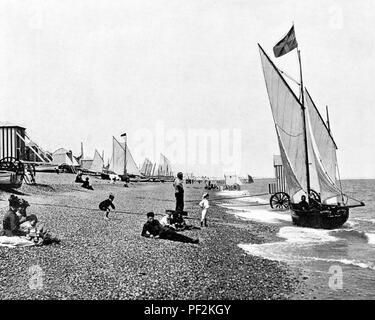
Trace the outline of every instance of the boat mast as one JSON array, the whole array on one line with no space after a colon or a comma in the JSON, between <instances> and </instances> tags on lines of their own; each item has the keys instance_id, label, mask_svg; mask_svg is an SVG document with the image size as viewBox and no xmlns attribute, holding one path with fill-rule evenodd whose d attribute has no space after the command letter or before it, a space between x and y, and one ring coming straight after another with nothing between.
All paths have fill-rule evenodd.
<instances>
[{"instance_id":1,"label":"boat mast","mask_svg":"<svg viewBox=\"0 0 375 320\"><path fill-rule=\"evenodd\" d=\"M327 104L326 109L327 123L327 125L329 133L331 132L329 119L328 106Z\"/></svg>"},{"instance_id":2,"label":"boat mast","mask_svg":"<svg viewBox=\"0 0 375 320\"><path fill-rule=\"evenodd\" d=\"M304 89L302 72L302 68L300 51L301 50L297 49L299 62L300 72L300 77L301 101L303 117L304 131L304 135L305 155L306 175L307 189L307 198L309 198L310 192L310 179L309 168L308 149L307 140L306 119L306 110L304 100Z\"/></svg>"},{"instance_id":3,"label":"boat mast","mask_svg":"<svg viewBox=\"0 0 375 320\"><path fill-rule=\"evenodd\" d=\"M126 169L127 161L126 157L127 149L127 134L125 133L120 136L124 138L125 147L124 148L124 177L126 181L127 175L127 167Z\"/></svg>"}]
</instances>

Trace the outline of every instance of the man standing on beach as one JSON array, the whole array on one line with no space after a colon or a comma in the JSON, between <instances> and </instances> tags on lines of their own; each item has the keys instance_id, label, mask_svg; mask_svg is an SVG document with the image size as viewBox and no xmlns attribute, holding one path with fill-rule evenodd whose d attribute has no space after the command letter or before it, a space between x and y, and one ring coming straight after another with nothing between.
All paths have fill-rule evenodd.
<instances>
[{"instance_id":1,"label":"man standing on beach","mask_svg":"<svg viewBox=\"0 0 375 320\"><path fill-rule=\"evenodd\" d=\"M181 172L180 171L177 175L177 176L173 183L173 187L175 188L176 208L175 211L178 212L182 212L184 208L184 197L183 178L183 173Z\"/></svg>"}]
</instances>

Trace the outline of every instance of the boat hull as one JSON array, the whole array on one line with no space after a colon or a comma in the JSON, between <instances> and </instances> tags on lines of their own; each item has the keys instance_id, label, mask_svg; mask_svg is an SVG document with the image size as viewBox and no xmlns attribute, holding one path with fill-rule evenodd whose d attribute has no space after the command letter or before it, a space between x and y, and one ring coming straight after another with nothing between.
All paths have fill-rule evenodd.
<instances>
[{"instance_id":1,"label":"boat hull","mask_svg":"<svg viewBox=\"0 0 375 320\"><path fill-rule=\"evenodd\" d=\"M46 173L56 173L57 169L58 171L58 167L57 165L55 166L35 166L35 172Z\"/></svg>"},{"instance_id":2,"label":"boat hull","mask_svg":"<svg viewBox=\"0 0 375 320\"><path fill-rule=\"evenodd\" d=\"M0 171L0 189L14 189L19 188L22 186L23 176L18 174L14 172L2 171Z\"/></svg>"},{"instance_id":3,"label":"boat hull","mask_svg":"<svg viewBox=\"0 0 375 320\"><path fill-rule=\"evenodd\" d=\"M349 216L349 208L345 207L331 206L333 207L329 207L318 209L314 209L302 210L295 208L291 208L291 213L293 224L303 227L315 228L322 229L335 229L340 227L348 220Z\"/></svg>"}]
</instances>

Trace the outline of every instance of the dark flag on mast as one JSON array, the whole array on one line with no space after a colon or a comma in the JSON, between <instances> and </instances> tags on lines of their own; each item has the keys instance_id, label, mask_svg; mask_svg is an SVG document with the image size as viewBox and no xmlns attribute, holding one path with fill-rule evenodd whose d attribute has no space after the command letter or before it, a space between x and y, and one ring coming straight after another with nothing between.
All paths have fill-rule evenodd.
<instances>
[{"instance_id":1,"label":"dark flag on mast","mask_svg":"<svg viewBox=\"0 0 375 320\"><path fill-rule=\"evenodd\" d=\"M294 29L294 24L292 27L285 37L278 42L273 48L274 54L276 58L280 57L286 54L294 49L298 47Z\"/></svg>"}]
</instances>

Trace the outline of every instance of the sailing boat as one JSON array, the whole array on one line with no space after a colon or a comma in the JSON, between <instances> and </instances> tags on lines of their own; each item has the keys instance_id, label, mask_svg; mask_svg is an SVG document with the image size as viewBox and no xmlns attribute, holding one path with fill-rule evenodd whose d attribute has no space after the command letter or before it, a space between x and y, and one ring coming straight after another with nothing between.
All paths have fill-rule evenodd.
<instances>
[{"instance_id":1,"label":"sailing boat","mask_svg":"<svg viewBox=\"0 0 375 320\"><path fill-rule=\"evenodd\" d=\"M145 158L145 159L142 166L140 171L143 176L148 177L152 174L151 173L153 166L152 162L147 158Z\"/></svg>"},{"instance_id":2,"label":"sailing boat","mask_svg":"<svg viewBox=\"0 0 375 320\"><path fill-rule=\"evenodd\" d=\"M134 160L129 148L125 143L121 143L113 136L113 141L112 158L109 165L108 174L102 174L102 178L106 179L109 174L115 174L119 176L124 180L128 178L133 178L137 176L142 176Z\"/></svg>"},{"instance_id":3,"label":"sailing boat","mask_svg":"<svg viewBox=\"0 0 375 320\"><path fill-rule=\"evenodd\" d=\"M350 198L342 193L341 182L336 178L337 162L336 151L337 147L329 129L322 118L309 93L303 86L300 54L298 50L301 75L300 91L301 99L300 101L281 74L280 70L276 67L260 45L258 45L268 94L274 121L283 166L289 191L289 205L293 223L298 226L315 228L332 229L342 226L347 220L349 216L349 208L364 206L363 202ZM307 196L308 206L302 206L299 202L303 195ZM358 204L348 205L349 198L359 203Z\"/></svg>"},{"instance_id":4,"label":"sailing boat","mask_svg":"<svg viewBox=\"0 0 375 320\"><path fill-rule=\"evenodd\" d=\"M160 158L159 163L157 174L158 179L163 182L170 182L174 180L171 163L169 159L167 158L162 154L160 154Z\"/></svg>"},{"instance_id":5,"label":"sailing boat","mask_svg":"<svg viewBox=\"0 0 375 320\"><path fill-rule=\"evenodd\" d=\"M104 161L102 157L96 149L95 150L95 151L93 159L81 159L81 166L80 168L84 173L89 174L96 175L100 175L103 173Z\"/></svg>"}]
</instances>

